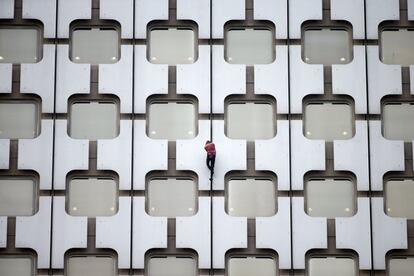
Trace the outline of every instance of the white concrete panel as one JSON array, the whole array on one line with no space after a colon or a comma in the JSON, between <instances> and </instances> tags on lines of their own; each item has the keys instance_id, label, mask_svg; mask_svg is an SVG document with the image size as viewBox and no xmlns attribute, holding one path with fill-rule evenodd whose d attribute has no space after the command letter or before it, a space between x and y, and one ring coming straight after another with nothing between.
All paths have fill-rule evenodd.
<instances>
[{"instance_id":1,"label":"white concrete panel","mask_svg":"<svg viewBox=\"0 0 414 276\"><path fill-rule=\"evenodd\" d=\"M198 26L199 38L202 39L206 39L210 38L210 0L177 0L177 19L182 20L186 20L190 19L196 22Z\"/></svg>"},{"instance_id":2,"label":"white concrete panel","mask_svg":"<svg viewBox=\"0 0 414 276\"><path fill-rule=\"evenodd\" d=\"M402 86L401 65L387 65L382 63L379 59L379 50L378 46L367 46L368 64L368 82L369 104L369 112L377 114L381 113L381 100L383 96L391 94L402 94Z\"/></svg>"},{"instance_id":3,"label":"white concrete panel","mask_svg":"<svg viewBox=\"0 0 414 276\"><path fill-rule=\"evenodd\" d=\"M199 205L197 214L195 216L185 217L177 217L176 222L176 248L191 248L198 252L198 265L200 269L210 269L211 244L210 217L210 211L211 201L209 197L199 197Z\"/></svg>"},{"instance_id":4,"label":"white concrete panel","mask_svg":"<svg viewBox=\"0 0 414 276\"><path fill-rule=\"evenodd\" d=\"M34 170L40 175L40 189L49 190L52 188L52 172L53 150L53 120L46 119L42 120L41 134L34 139L19 139L18 144L19 148L18 153L18 169L23 170Z\"/></svg>"},{"instance_id":5,"label":"white concrete panel","mask_svg":"<svg viewBox=\"0 0 414 276\"><path fill-rule=\"evenodd\" d=\"M67 113L68 99L72 94L86 94L90 92L90 64L76 64L70 61L69 56L69 45L62 45L57 45L57 64L56 87L56 113Z\"/></svg>"},{"instance_id":6,"label":"white concrete panel","mask_svg":"<svg viewBox=\"0 0 414 276\"><path fill-rule=\"evenodd\" d=\"M44 44L43 47L43 57L41 61L37 63L25 64L21 64L21 70L20 85L21 93L32 93L36 94L40 96L42 100L42 113L53 113L54 109L54 92L55 70L55 45L48 45Z\"/></svg>"},{"instance_id":7,"label":"white concrete panel","mask_svg":"<svg viewBox=\"0 0 414 276\"><path fill-rule=\"evenodd\" d=\"M167 248L167 217L153 217L148 215L145 210L145 197L134 197L133 200L133 262L132 267L136 269L140 269L144 268L145 256L146 251L153 248Z\"/></svg>"},{"instance_id":8,"label":"white concrete panel","mask_svg":"<svg viewBox=\"0 0 414 276\"><path fill-rule=\"evenodd\" d=\"M84 170L88 169L89 144L88 140L73 139L68 136L67 131L67 120L55 120L55 146L54 185L54 189L61 190L65 189L66 183L66 176L70 171L75 170Z\"/></svg>"},{"instance_id":9,"label":"white concrete panel","mask_svg":"<svg viewBox=\"0 0 414 276\"><path fill-rule=\"evenodd\" d=\"M135 45L135 72L134 76L135 82L135 89L134 93L135 97L135 106L134 113L146 113L146 101L147 97L153 94L168 94L168 65L151 64L146 57L146 52L147 50L145 45Z\"/></svg>"},{"instance_id":10,"label":"white concrete panel","mask_svg":"<svg viewBox=\"0 0 414 276\"><path fill-rule=\"evenodd\" d=\"M271 21L275 24L276 28L276 39L287 39L287 17L288 19L287 12L287 0L255 0L254 3L254 20L267 20Z\"/></svg>"},{"instance_id":11,"label":"white concrete panel","mask_svg":"<svg viewBox=\"0 0 414 276\"><path fill-rule=\"evenodd\" d=\"M289 7L290 17L289 15L290 35L289 33L291 39L301 39L301 27L302 23L308 20L322 20L322 0L289 0Z\"/></svg>"},{"instance_id":12,"label":"white concrete panel","mask_svg":"<svg viewBox=\"0 0 414 276\"><path fill-rule=\"evenodd\" d=\"M113 64L99 64L99 94L113 94L118 96L120 100L121 105L120 106L121 113L132 113L132 90L133 76L132 72L133 50L133 45L121 45L121 59L117 63Z\"/></svg>"},{"instance_id":13,"label":"white concrete panel","mask_svg":"<svg viewBox=\"0 0 414 276\"><path fill-rule=\"evenodd\" d=\"M364 8L365 10L364 4L364 0L331 0L331 20L345 20L351 23L353 27L353 39L365 39L365 26L364 20L365 22Z\"/></svg>"},{"instance_id":14,"label":"white concrete panel","mask_svg":"<svg viewBox=\"0 0 414 276\"><path fill-rule=\"evenodd\" d=\"M10 146L10 140L8 139L0 139L0 169L7 169L9 168Z\"/></svg>"},{"instance_id":15,"label":"white concrete panel","mask_svg":"<svg viewBox=\"0 0 414 276\"><path fill-rule=\"evenodd\" d=\"M87 217L75 217L67 214L65 208L65 196L55 196L53 200L53 222L52 251L52 268L57 269L64 269L64 256L66 251L72 248L87 248Z\"/></svg>"},{"instance_id":16,"label":"white concrete panel","mask_svg":"<svg viewBox=\"0 0 414 276\"><path fill-rule=\"evenodd\" d=\"M245 19L245 0L212 0L212 38L216 38L219 39L224 37L223 33L224 29L224 26L227 21L234 20L241 20Z\"/></svg>"},{"instance_id":17,"label":"white concrete panel","mask_svg":"<svg viewBox=\"0 0 414 276\"><path fill-rule=\"evenodd\" d=\"M136 120L134 123L134 151L133 155L134 161L134 177L133 190L145 190L145 177L147 173L153 170L168 170L168 140L157 140L149 138L146 134L145 125L146 121Z\"/></svg>"},{"instance_id":18,"label":"white concrete panel","mask_svg":"<svg viewBox=\"0 0 414 276\"><path fill-rule=\"evenodd\" d=\"M381 133L381 121L370 121L369 126L370 131L369 135L370 143L371 176L371 189L375 191L382 191L384 186L383 179L384 174L389 171L403 171L405 166L404 165L404 141L394 141L388 140L383 137Z\"/></svg>"},{"instance_id":19,"label":"white concrete panel","mask_svg":"<svg viewBox=\"0 0 414 276\"><path fill-rule=\"evenodd\" d=\"M247 248L247 218L243 217L237 217L229 216L225 211L225 204L224 197L214 197L213 201L213 267L216 269L223 269L225 266L225 255L228 250L235 248Z\"/></svg>"},{"instance_id":20,"label":"white concrete panel","mask_svg":"<svg viewBox=\"0 0 414 276\"><path fill-rule=\"evenodd\" d=\"M96 217L96 248L110 248L115 250L118 255L118 268L122 269L126 269L130 267L130 253L131 209L131 197L119 197L119 207L118 212L116 215L108 217Z\"/></svg>"},{"instance_id":21,"label":"white concrete panel","mask_svg":"<svg viewBox=\"0 0 414 276\"><path fill-rule=\"evenodd\" d=\"M373 248L373 269L380 270L386 270L386 256L387 252L393 249L408 249L407 226L407 220L404 218L391 218L384 213L384 198L371 198L372 218L372 226Z\"/></svg>"},{"instance_id":22,"label":"white concrete panel","mask_svg":"<svg viewBox=\"0 0 414 276\"><path fill-rule=\"evenodd\" d=\"M0 64L0 94L5 93L11 93L12 85L12 64Z\"/></svg>"},{"instance_id":23,"label":"white concrete panel","mask_svg":"<svg viewBox=\"0 0 414 276\"><path fill-rule=\"evenodd\" d=\"M246 66L244 65L228 64L224 59L224 45L213 45L213 59L212 63L213 69L213 76L212 74L213 82L213 113L224 113L224 100L228 95L235 94L245 94L246 90Z\"/></svg>"},{"instance_id":24,"label":"white concrete panel","mask_svg":"<svg viewBox=\"0 0 414 276\"><path fill-rule=\"evenodd\" d=\"M58 11L58 38L69 38L69 27L71 22L75 20L84 19L91 19L91 1L79 0L59 0Z\"/></svg>"},{"instance_id":25,"label":"white concrete panel","mask_svg":"<svg viewBox=\"0 0 414 276\"><path fill-rule=\"evenodd\" d=\"M353 60L351 63L344 65L332 65L332 80L333 94L343 94L350 95L354 99L355 105L355 113L360 114L367 114L367 101L366 78L365 46L355 46L353 51L354 55Z\"/></svg>"},{"instance_id":26,"label":"white concrete panel","mask_svg":"<svg viewBox=\"0 0 414 276\"><path fill-rule=\"evenodd\" d=\"M346 140L334 140L334 170L341 171L351 171L356 175L357 181L357 191L365 191L369 190L369 174L368 176L369 169L368 142L367 121L355 121L355 135L352 139Z\"/></svg>"},{"instance_id":27,"label":"white concrete panel","mask_svg":"<svg viewBox=\"0 0 414 276\"><path fill-rule=\"evenodd\" d=\"M136 0L135 5L135 38L141 39L145 39L147 34L147 24L154 20L168 20L168 10L169 6L168 4L168 0Z\"/></svg>"},{"instance_id":28,"label":"white concrete panel","mask_svg":"<svg viewBox=\"0 0 414 276\"><path fill-rule=\"evenodd\" d=\"M307 252L312 249L323 249L327 248L327 219L325 218L309 217L304 211L304 197L293 197L292 200L292 239L293 249L292 247L293 255L293 269L305 269L305 256Z\"/></svg>"},{"instance_id":29,"label":"white concrete panel","mask_svg":"<svg viewBox=\"0 0 414 276\"><path fill-rule=\"evenodd\" d=\"M230 139L225 136L224 129L224 121L220 120L213 120L213 142L215 143L217 154L216 153L215 167L213 179L213 190L224 190L224 178L227 172L234 170L247 170L246 140L236 140Z\"/></svg>"},{"instance_id":30,"label":"white concrete panel","mask_svg":"<svg viewBox=\"0 0 414 276\"><path fill-rule=\"evenodd\" d=\"M131 190L131 184L130 177L131 179L132 141L132 120L120 120L120 131L119 136L113 139L98 140L97 144L97 170L112 170L118 173L119 179L119 190Z\"/></svg>"},{"instance_id":31,"label":"white concrete panel","mask_svg":"<svg viewBox=\"0 0 414 276\"><path fill-rule=\"evenodd\" d=\"M277 120L277 135L273 139L267 140L259 140L255 141L255 166L256 170L265 170L274 172L277 176L278 181L277 188L279 190L286 191L290 190L289 165L289 122L287 121Z\"/></svg>"},{"instance_id":32,"label":"white concrete panel","mask_svg":"<svg viewBox=\"0 0 414 276\"><path fill-rule=\"evenodd\" d=\"M311 94L324 94L324 84L323 65L313 65L307 64L302 60L301 55L301 46L294 46L290 46L290 64L291 72L290 76L291 92L291 113L302 113L302 101L305 96Z\"/></svg>"},{"instance_id":33,"label":"white concrete panel","mask_svg":"<svg viewBox=\"0 0 414 276\"><path fill-rule=\"evenodd\" d=\"M378 27L381 22L389 20L399 20L399 0L366 0L366 21L367 39L378 39Z\"/></svg>"},{"instance_id":34,"label":"white concrete panel","mask_svg":"<svg viewBox=\"0 0 414 276\"><path fill-rule=\"evenodd\" d=\"M254 65L254 75L255 79L254 84L254 92L257 94L269 94L274 96L277 102L277 113L288 113L288 61L287 46L282 45L278 45L276 48L276 58L274 62L270 64L264 65Z\"/></svg>"},{"instance_id":35,"label":"white concrete panel","mask_svg":"<svg viewBox=\"0 0 414 276\"><path fill-rule=\"evenodd\" d=\"M49 268L50 256L51 221L51 197L47 197L41 196L39 199L39 210L35 215L27 217L16 217L16 236L15 240L16 244L16 248L30 248L36 251L37 255L37 267L40 269L45 269Z\"/></svg>"},{"instance_id":36,"label":"white concrete panel","mask_svg":"<svg viewBox=\"0 0 414 276\"><path fill-rule=\"evenodd\" d=\"M256 247L266 249L274 249L278 254L279 269L291 269L291 248L290 209L290 198L284 197L278 197L278 209L277 214L271 217L262 217L256 218Z\"/></svg>"},{"instance_id":37,"label":"white concrete panel","mask_svg":"<svg viewBox=\"0 0 414 276\"><path fill-rule=\"evenodd\" d=\"M414 0L407 0L408 12L408 20L414 20Z\"/></svg>"},{"instance_id":38,"label":"white concrete panel","mask_svg":"<svg viewBox=\"0 0 414 276\"><path fill-rule=\"evenodd\" d=\"M7 217L0 217L0 248L4 248L7 247Z\"/></svg>"},{"instance_id":39,"label":"white concrete panel","mask_svg":"<svg viewBox=\"0 0 414 276\"><path fill-rule=\"evenodd\" d=\"M189 170L197 173L198 177L198 190L210 190L210 172L206 165L206 153L204 149L205 142L210 139L210 120L199 120L198 134L196 138L189 140L177 140L176 147L176 170Z\"/></svg>"},{"instance_id":40,"label":"white concrete panel","mask_svg":"<svg viewBox=\"0 0 414 276\"><path fill-rule=\"evenodd\" d=\"M56 20L56 0L23 0L22 5L22 17L25 19L38 19L43 23L44 27L44 38L55 38Z\"/></svg>"},{"instance_id":41,"label":"white concrete panel","mask_svg":"<svg viewBox=\"0 0 414 276\"><path fill-rule=\"evenodd\" d=\"M2 7L0 10L0 18L13 18L14 16L14 0L2 0Z\"/></svg>"},{"instance_id":42,"label":"white concrete panel","mask_svg":"<svg viewBox=\"0 0 414 276\"><path fill-rule=\"evenodd\" d=\"M100 19L110 19L118 21L121 25L121 38L133 38L133 0L116 0L118 1L110 0L100 0Z\"/></svg>"},{"instance_id":43,"label":"white concrete panel","mask_svg":"<svg viewBox=\"0 0 414 276\"><path fill-rule=\"evenodd\" d=\"M304 176L306 172L314 170L325 170L325 142L322 140L311 140L305 137L303 133L302 121L291 121L291 154L292 190L304 190L303 184Z\"/></svg>"},{"instance_id":44,"label":"white concrete panel","mask_svg":"<svg viewBox=\"0 0 414 276\"><path fill-rule=\"evenodd\" d=\"M198 55L199 53L198 59L195 63L191 64L178 64L176 72L177 72L176 80L177 88L177 94L191 94L195 95L198 99L199 113L210 113L210 97L211 93L210 88L210 46L206 45L200 45Z\"/></svg>"},{"instance_id":45,"label":"white concrete panel","mask_svg":"<svg viewBox=\"0 0 414 276\"><path fill-rule=\"evenodd\" d=\"M370 220L370 207L369 198L358 198L358 211L353 217L344 217L336 218L335 222L336 236L336 248L347 249L353 249L358 253L359 267L362 270L370 270L372 266L371 261L371 243Z\"/></svg>"}]
</instances>

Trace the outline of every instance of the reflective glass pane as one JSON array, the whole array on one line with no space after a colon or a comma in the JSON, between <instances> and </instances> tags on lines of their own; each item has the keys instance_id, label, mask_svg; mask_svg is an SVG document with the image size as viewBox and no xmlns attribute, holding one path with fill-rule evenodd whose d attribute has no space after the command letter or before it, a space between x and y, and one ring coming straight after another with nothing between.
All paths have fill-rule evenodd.
<instances>
[{"instance_id":1,"label":"reflective glass pane","mask_svg":"<svg viewBox=\"0 0 414 276\"><path fill-rule=\"evenodd\" d=\"M383 63L388 64L396 64L404 66L409 66L414 64L414 29L392 29L381 32L381 59Z\"/></svg>"},{"instance_id":2,"label":"reflective glass pane","mask_svg":"<svg viewBox=\"0 0 414 276\"><path fill-rule=\"evenodd\" d=\"M331 257L327 258L311 258L309 261L309 276L332 276L334 271L334 276L356 276L356 264L354 260L350 258L340 258Z\"/></svg>"},{"instance_id":3,"label":"reflective glass pane","mask_svg":"<svg viewBox=\"0 0 414 276\"><path fill-rule=\"evenodd\" d=\"M39 55L41 43L40 38L39 30L35 28L31 28L0 28L0 63L14 63L18 64L25 63L36 63L40 61L41 57Z\"/></svg>"},{"instance_id":4,"label":"reflective glass pane","mask_svg":"<svg viewBox=\"0 0 414 276\"><path fill-rule=\"evenodd\" d=\"M35 102L27 101L0 101L0 139L28 139L37 137L40 133L40 126L39 122L40 118L40 109L39 105Z\"/></svg>"},{"instance_id":5,"label":"reflective glass pane","mask_svg":"<svg viewBox=\"0 0 414 276\"><path fill-rule=\"evenodd\" d=\"M413 274L414 268L414 258L412 257L402 258L404 257L396 257L389 260L389 276L410 276Z\"/></svg>"},{"instance_id":6,"label":"reflective glass pane","mask_svg":"<svg viewBox=\"0 0 414 276\"><path fill-rule=\"evenodd\" d=\"M414 141L414 104L410 103L393 103L384 105L383 110L383 115L382 119L383 127L383 134L385 138L392 140L403 140L406 142L410 142Z\"/></svg>"},{"instance_id":7,"label":"reflective glass pane","mask_svg":"<svg viewBox=\"0 0 414 276\"><path fill-rule=\"evenodd\" d=\"M34 215L37 211L37 207L38 191L37 183L32 178L10 177L2 177L0 180L0 216L30 216Z\"/></svg>"},{"instance_id":8,"label":"reflective glass pane","mask_svg":"<svg viewBox=\"0 0 414 276\"><path fill-rule=\"evenodd\" d=\"M66 272L65 276L117 276L116 260L114 258L107 256L75 256L67 258Z\"/></svg>"},{"instance_id":9,"label":"reflective glass pane","mask_svg":"<svg viewBox=\"0 0 414 276\"><path fill-rule=\"evenodd\" d=\"M33 258L29 257L21 256L0 256L0 275L5 276L33 276L37 275L34 271L35 267L34 266L34 262Z\"/></svg>"},{"instance_id":10,"label":"reflective glass pane","mask_svg":"<svg viewBox=\"0 0 414 276\"><path fill-rule=\"evenodd\" d=\"M257 276L278 276L276 261L271 258L264 258L248 257L246 258L230 258L228 261L228 266L227 270L228 272L228 276L250 276L254 275Z\"/></svg>"},{"instance_id":11,"label":"reflective glass pane","mask_svg":"<svg viewBox=\"0 0 414 276\"><path fill-rule=\"evenodd\" d=\"M395 217L403 217L409 219L414 219L414 179L407 179L405 180L393 180L385 182L385 209L388 216Z\"/></svg>"},{"instance_id":12,"label":"reflective glass pane","mask_svg":"<svg viewBox=\"0 0 414 276\"><path fill-rule=\"evenodd\" d=\"M186 257L155 257L149 259L148 264L148 276L194 276L198 275L197 268L197 264L195 259Z\"/></svg>"}]
</instances>

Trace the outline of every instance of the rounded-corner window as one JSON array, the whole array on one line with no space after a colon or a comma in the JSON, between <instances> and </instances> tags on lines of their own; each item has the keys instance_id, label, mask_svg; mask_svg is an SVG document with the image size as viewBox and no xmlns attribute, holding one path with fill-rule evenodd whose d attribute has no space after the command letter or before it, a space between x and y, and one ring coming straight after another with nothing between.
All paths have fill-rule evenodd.
<instances>
[{"instance_id":1,"label":"rounded-corner window","mask_svg":"<svg viewBox=\"0 0 414 276\"><path fill-rule=\"evenodd\" d=\"M391 256L388 258L387 267L387 275L394 276L406 276L411 275L414 270L414 256L410 256L394 255L395 256Z\"/></svg>"},{"instance_id":2,"label":"rounded-corner window","mask_svg":"<svg viewBox=\"0 0 414 276\"><path fill-rule=\"evenodd\" d=\"M197 260L195 257L188 255L175 255L177 256L169 255L155 255L149 257L146 261L146 274L144 275L151 276L169 275L190 276L194 276L198 275L198 267Z\"/></svg>"},{"instance_id":3,"label":"rounded-corner window","mask_svg":"<svg viewBox=\"0 0 414 276\"><path fill-rule=\"evenodd\" d=\"M16 276L32 276L37 275L36 270L36 257L29 255L6 255L0 254L0 275L9 276L11 275Z\"/></svg>"},{"instance_id":4,"label":"rounded-corner window","mask_svg":"<svg viewBox=\"0 0 414 276\"><path fill-rule=\"evenodd\" d=\"M401 217L409 219L414 219L414 179L410 178L406 179L402 178L391 178L386 181L384 186L385 196L385 212L388 216L395 217Z\"/></svg>"},{"instance_id":5,"label":"rounded-corner window","mask_svg":"<svg viewBox=\"0 0 414 276\"><path fill-rule=\"evenodd\" d=\"M331 276L334 270L336 276L356 276L358 271L357 264L356 260L349 256L315 256L308 259L307 269L309 273L306 275L313 276Z\"/></svg>"},{"instance_id":6,"label":"rounded-corner window","mask_svg":"<svg viewBox=\"0 0 414 276\"><path fill-rule=\"evenodd\" d=\"M414 139L414 102L400 102L395 101L391 102L387 102L382 105L382 133L384 138L391 140L401 140L407 142L412 142Z\"/></svg>"},{"instance_id":7,"label":"rounded-corner window","mask_svg":"<svg viewBox=\"0 0 414 276\"><path fill-rule=\"evenodd\" d=\"M68 178L66 201L66 210L69 215L74 216L96 217L101 216L114 216L118 211L119 191L118 182L115 177L107 176L81 176L73 175Z\"/></svg>"},{"instance_id":8,"label":"rounded-corner window","mask_svg":"<svg viewBox=\"0 0 414 276\"><path fill-rule=\"evenodd\" d=\"M278 271L278 267L276 259L270 256L233 256L229 257L226 263L226 268L227 274L225 275L232 276L249 276L253 275L264 276L275 276L279 275Z\"/></svg>"},{"instance_id":9,"label":"rounded-corner window","mask_svg":"<svg viewBox=\"0 0 414 276\"><path fill-rule=\"evenodd\" d=\"M111 254L106 255L104 254L100 255L80 254L71 254L66 257L65 270L65 276L79 276L88 275L111 276L118 276L117 258Z\"/></svg>"},{"instance_id":10,"label":"rounded-corner window","mask_svg":"<svg viewBox=\"0 0 414 276\"><path fill-rule=\"evenodd\" d=\"M414 28L387 27L383 27L380 31L380 59L383 63L388 64L395 64L403 66L409 66L414 64L414 54L412 49L414 48Z\"/></svg>"}]
</instances>

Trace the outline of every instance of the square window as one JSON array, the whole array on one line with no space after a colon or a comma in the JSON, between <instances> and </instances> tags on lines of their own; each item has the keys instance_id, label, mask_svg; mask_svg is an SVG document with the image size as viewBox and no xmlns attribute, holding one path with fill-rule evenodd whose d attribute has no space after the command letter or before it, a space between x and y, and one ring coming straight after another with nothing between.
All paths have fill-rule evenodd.
<instances>
[{"instance_id":1,"label":"square window","mask_svg":"<svg viewBox=\"0 0 414 276\"><path fill-rule=\"evenodd\" d=\"M148 136L153 139L165 139L172 140L191 139L197 136L197 127L196 108L194 104L190 102L152 102L149 107L147 132Z\"/></svg>"},{"instance_id":2,"label":"square window","mask_svg":"<svg viewBox=\"0 0 414 276\"><path fill-rule=\"evenodd\" d=\"M148 264L147 272L148 270L148 276L166 276L164 275L173 276L194 276L198 275L197 263L194 258L186 257L153 257L149 259Z\"/></svg>"},{"instance_id":3,"label":"square window","mask_svg":"<svg viewBox=\"0 0 414 276\"><path fill-rule=\"evenodd\" d=\"M318 258L310 258L308 263L309 267L308 266L309 272L309 276L331 276L333 271L335 272L335 276L356 276L356 262L351 258L342 258L336 257Z\"/></svg>"},{"instance_id":4,"label":"square window","mask_svg":"<svg viewBox=\"0 0 414 276\"><path fill-rule=\"evenodd\" d=\"M194 63L197 58L196 48L198 48L195 30L187 27L171 28L164 27L166 28L154 28L149 31L149 50L147 58L151 63L158 64L166 64L170 65L185 64L189 64Z\"/></svg>"},{"instance_id":5,"label":"square window","mask_svg":"<svg viewBox=\"0 0 414 276\"><path fill-rule=\"evenodd\" d=\"M304 135L310 139L322 139L327 141L351 139L353 137L354 127L354 120L352 108L348 103L311 103L306 105L304 117Z\"/></svg>"},{"instance_id":6,"label":"square window","mask_svg":"<svg viewBox=\"0 0 414 276\"><path fill-rule=\"evenodd\" d=\"M386 139L395 140L403 140L406 142L410 142L414 141L414 103L388 103L383 106L383 115L382 119L383 129L383 135Z\"/></svg>"},{"instance_id":7,"label":"square window","mask_svg":"<svg viewBox=\"0 0 414 276\"><path fill-rule=\"evenodd\" d=\"M314 217L326 217L332 219L339 217L351 217L357 212L356 201L356 195L354 183L350 180L336 179L316 179L314 180L310 180L306 182L305 191L305 210L308 215Z\"/></svg>"},{"instance_id":8,"label":"square window","mask_svg":"<svg viewBox=\"0 0 414 276\"><path fill-rule=\"evenodd\" d=\"M118 210L118 186L116 181L111 178L87 178L75 177L69 180L67 191L67 211L69 215L76 216L85 216L89 217L106 216L111 216L116 214Z\"/></svg>"},{"instance_id":9,"label":"square window","mask_svg":"<svg viewBox=\"0 0 414 276\"><path fill-rule=\"evenodd\" d=\"M34 215L37 211L38 205L38 185L37 181L33 178L27 177L2 177L0 180L0 216L30 216Z\"/></svg>"},{"instance_id":10,"label":"square window","mask_svg":"<svg viewBox=\"0 0 414 276\"><path fill-rule=\"evenodd\" d=\"M158 216L174 218L175 217L191 216L197 214L198 204L198 189L196 184L192 179L178 178L154 178L149 181L147 189L147 213L152 216Z\"/></svg>"},{"instance_id":11,"label":"square window","mask_svg":"<svg viewBox=\"0 0 414 276\"><path fill-rule=\"evenodd\" d=\"M276 214L277 204L275 185L272 180L264 179L256 179L251 178L247 179L231 179L228 183L226 195L226 211L229 215L233 216L253 218L258 217L268 217Z\"/></svg>"},{"instance_id":12,"label":"square window","mask_svg":"<svg viewBox=\"0 0 414 276\"><path fill-rule=\"evenodd\" d=\"M34 101L0 100L0 139L29 139L37 137L40 133L40 107L38 103Z\"/></svg>"},{"instance_id":13,"label":"square window","mask_svg":"<svg viewBox=\"0 0 414 276\"><path fill-rule=\"evenodd\" d=\"M117 276L117 264L116 259L110 256L72 256L67 258L65 271L67 272L64 274L67 276L82 276L86 275L91 276Z\"/></svg>"},{"instance_id":14,"label":"square window","mask_svg":"<svg viewBox=\"0 0 414 276\"><path fill-rule=\"evenodd\" d=\"M117 62L120 58L120 36L119 31L114 28L77 28L73 30L71 34L70 53L70 58L73 63L84 63L93 65L104 64L112 64Z\"/></svg>"},{"instance_id":15,"label":"square window","mask_svg":"<svg viewBox=\"0 0 414 276\"><path fill-rule=\"evenodd\" d=\"M0 63L13 63L17 64L28 63L38 63L41 59L42 47L41 34L40 30L34 27L7 27L5 26L0 28Z\"/></svg>"},{"instance_id":16,"label":"square window","mask_svg":"<svg viewBox=\"0 0 414 276\"><path fill-rule=\"evenodd\" d=\"M228 266L227 270L228 272L227 276L249 276L253 275L258 276L278 276L276 260L272 258L256 257L249 257L245 258L237 257L233 257L228 260Z\"/></svg>"},{"instance_id":17,"label":"square window","mask_svg":"<svg viewBox=\"0 0 414 276\"><path fill-rule=\"evenodd\" d=\"M276 112L275 107L273 104L262 102L231 102L227 105L225 117L225 129L227 137L234 139L242 139L250 141L260 139L272 139L276 134L276 126L275 122L276 118Z\"/></svg>"},{"instance_id":18,"label":"square window","mask_svg":"<svg viewBox=\"0 0 414 276\"><path fill-rule=\"evenodd\" d=\"M302 56L303 61L310 64L321 64L329 66L333 64L344 64L352 62L352 40L350 32L349 32L344 29L334 29L324 28L322 29L308 29L304 31L304 38Z\"/></svg>"},{"instance_id":19,"label":"square window","mask_svg":"<svg viewBox=\"0 0 414 276\"><path fill-rule=\"evenodd\" d=\"M119 107L115 102L97 101L81 101L77 102L73 102L70 107L69 122L69 134L72 138L79 139L87 139L91 140L106 139L111 139L116 138L119 134L119 126L120 114Z\"/></svg>"},{"instance_id":20,"label":"square window","mask_svg":"<svg viewBox=\"0 0 414 276\"><path fill-rule=\"evenodd\" d=\"M412 257L392 257L389 261L389 269L388 267L389 272L388 276L411 276L414 270L414 258Z\"/></svg>"},{"instance_id":21,"label":"square window","mask_svg":"<svg viewBox=\"0 0 414 276\"><path fill-rule=\"evenodd\" d=\"M392 217L401 217L409 219L414 219L414 179L397 179L395 180L390 180L385 183L385 208L386 214Z\"/></svg>"},{"instance_id":22,"label":"square window","mask_svg":"<svg viewBox=\"0 0 414 276\"><path fill-rule=\"evenodd\" d=\"M387 29L381 32L381 52L381 61L386 64L396 64L404 66L409 66L414 64L414 54L412 49L414 48L414 29Z\"/></svg>"},{"instance_id":23,"label":"square window","mask_svg":"<svg viewBox=\"0 0 414 276\"><path fill-rule=\"evenodd\" d=\"M4 256L0 256L0 275L9 276L32 276L37 275L35 272L35 263L33 258L28 256L10 256L2 255Z\"/></svg>"},{"instance_id":24,"label":"square window","mask_svg":"<svg viewBox=\"0 0 414 276\"><path fill-rule=\"evenodd\" d=\"M240 27L238 28L230 28L225 34L225 59L228 63L235 64L245 64L249 66L256 64L267 64L272 63L275 59L275 54L274 33L271 29L265 28L248 28Z\"/></svg>"}]
</instances>

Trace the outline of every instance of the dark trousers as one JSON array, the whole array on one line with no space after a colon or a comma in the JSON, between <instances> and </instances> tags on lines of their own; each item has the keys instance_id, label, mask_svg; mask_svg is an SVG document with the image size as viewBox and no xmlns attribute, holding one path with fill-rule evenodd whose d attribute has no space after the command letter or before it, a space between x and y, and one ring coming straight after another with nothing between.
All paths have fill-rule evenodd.
<instances>
[{"instance_id":1,"label":"dark trousers","mask_svg":"<svg viewBox=\"0 0 414 276\"><path fill-rule=\"evenodd\" d=\"M206 162L207 166L210 170L211 171L211 175L215 174L214 173L214 169L215 161L216 156L215 155L211 155L207 154Z\"/></svg>"}]
</instances>

